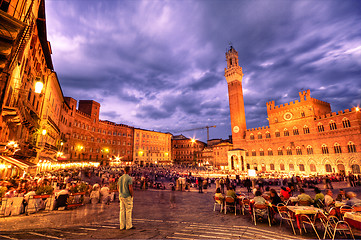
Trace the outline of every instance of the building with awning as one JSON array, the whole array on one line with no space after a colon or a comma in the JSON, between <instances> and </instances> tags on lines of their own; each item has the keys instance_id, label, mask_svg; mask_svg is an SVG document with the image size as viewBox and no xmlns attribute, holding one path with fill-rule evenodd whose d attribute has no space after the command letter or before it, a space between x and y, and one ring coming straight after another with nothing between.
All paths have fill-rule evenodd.
<instances>
[{"instance_id":1,"label":"building with awning","mask_svg":"<svg viewBox=\"0 0 361 240\"><path fill-rule=\"evenodd\" d=\"M6 156L0 156L0 179L4 179L13 177L21 175L25 173L36 173L37 167L37 165L33 163L23 159L16 159L12 157Z\"/></svg>"}]
</instances>

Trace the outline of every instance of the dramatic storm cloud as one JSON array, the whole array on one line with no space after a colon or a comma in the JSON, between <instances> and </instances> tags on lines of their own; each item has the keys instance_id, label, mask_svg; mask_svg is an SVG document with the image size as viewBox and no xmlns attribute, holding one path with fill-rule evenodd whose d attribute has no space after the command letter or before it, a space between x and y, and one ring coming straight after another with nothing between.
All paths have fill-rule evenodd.
<instances>
[{"instance_id":1,"label":"dramatic storm cloud","mask_svg":"<svg viewBox=\"0 0 361 240\"><path fill-rule=\"evenodd\" d=\"M217 125L216 129L211 129L211 138L226 138L231 133L226 79L224 77L225 53L230 41L239 53L239 61L244 73L243 84L248 128L267 125L266 102L274 99L277 105L298 99L298 91L311 89L311 96L331 103L333 112L360 105L361 90L361 0L335 1L226 1L222 0L176 1L138 1L108 0L98 1L46 0L48 38L52 45L54 65L65 95L78 99L93 99L101 103L101 118L147 129L172 132L209 125ZM185 133L205 140L205 131Z\"/></svg>"}]
</instances>

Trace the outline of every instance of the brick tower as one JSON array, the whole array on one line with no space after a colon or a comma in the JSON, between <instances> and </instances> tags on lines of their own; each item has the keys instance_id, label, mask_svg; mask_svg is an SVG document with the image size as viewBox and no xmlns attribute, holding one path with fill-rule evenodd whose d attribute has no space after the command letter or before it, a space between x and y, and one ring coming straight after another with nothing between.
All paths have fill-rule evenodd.
<instances>
[{"instance_id":1,"label":"brick tower","mask_svg":"<svg viewBox=\"0 0 361 240\"><path fill-rule=\"evenodd\" d=\"M245 139L247 129L246 126L246 122L244 104L243 94L242 87L242 81L243 73L241 68L238 63L238 52L231 46L226 55L227 64L227 68L225 68L225 77L227 81L228 85L229 102L230 108L230 113L232 130L233 148L236 149L241 148L242 143Z\"/></svg>"}]
</instances>

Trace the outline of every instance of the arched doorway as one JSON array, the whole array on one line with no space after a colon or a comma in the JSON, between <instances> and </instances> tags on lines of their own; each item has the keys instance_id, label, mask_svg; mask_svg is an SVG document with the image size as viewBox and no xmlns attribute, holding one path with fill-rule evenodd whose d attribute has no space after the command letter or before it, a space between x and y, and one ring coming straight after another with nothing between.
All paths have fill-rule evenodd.
<instances>
[{"instance_id":1,"label":"arched doorway","mask_svg":"<svg viewBox=\"0 0 361 240\"><path fill-rule=\"evenodd\" d=\"M339 173L344 174L345 174L345 168L344 164L340 163L337 165L338 171Z\"/></svg>"}]
</instances>

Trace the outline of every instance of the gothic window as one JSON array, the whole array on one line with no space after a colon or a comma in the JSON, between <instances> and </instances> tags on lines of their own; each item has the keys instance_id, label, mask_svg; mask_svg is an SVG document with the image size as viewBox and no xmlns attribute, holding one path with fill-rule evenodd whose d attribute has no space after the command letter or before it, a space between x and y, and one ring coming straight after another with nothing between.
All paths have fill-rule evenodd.
<instances>
[{"instance_id":1,"label":"gothic window","mask_svg":"<svg viewBox=\"0 0 361 240\"><path fill-rule=\"evenodd\" d=\"M294 164L289 164L289 171L294 171Z\"/></svg>"},{"instance_id":2,"label":"gothic window","mask_svg":"<svg viewBox=\"0 0 361 240\"><path fill-rule=\"evenodd\" d=\"M349 142L348 145L348 152L351 153L356 152L356 147L354 143L353 142Z\"/></svg>"},{"instance_id":3,"label":"gothic window","mask_svg":"<svg viewBox=\"0 0 361 240\"><path fill-rule=\"evenodd\" d=\"M323 144L322 147L322 153L325 154L329 154L329 152L328 148L326 144Z\"/></svg>"},{"instance_id":4,"label":"gothic window","mask_svg":"<svg viewBox=\"0 0 361 240\"><path fill-rule=\"evenodd\" d=\"M313 154L313 150L312 146L308 145L307 148L307 154L309 155Z\"/></svg>"},{"instance_id":5,"label":"gothic window","mask_svg":"<svg viewBox=\"0 0 361 240\"><path fill-rule=\"evenodd\" d=\"M319 132L323 132L324 131L324 127L322 123L319 123L318 126L318 130Z\"/></svg>"},{"instance_id":6,"label":"gothic window","mask_svg":"<svg viewBox=\"0 0 361 240\"><path fill-rule=\"evenodd\" d=\"M341 146L337 143L335 143L334 146L334 152L337 153L342 153Z\"/></svg>"},{"instance_id":7,"label":"gothic window","mask_svg":"<svg viewBox=\"0 0 361 240\"><path fill-rule=\"evenodd\" d=\"M332 168L330 164L326 164L325 167L326 172L332 172Z\"/></svg>"},{"instance_id":8,"label":"gothic window","mask_svg":"<svg viewBox=\"0 0 361 240\"><path fill-rule=\"evenodd\" d=\"M305 114L302 110L301 115L301 117L304 118L305 116Z\"/></svg>"},{"instance_id":9,"label":"gothic window","mask_svg":"<svg viewBox=\"0 0 361 240\"><path fill-rule=\"evenodd\" d=\"M293 127L293 135L299 135L299 132L297 127L295 127L297 126Z\"/></svg>"},{"instance_id":10,"label":"gothic window","mask_svg":"<svg viewBox=\"0 0 361 240\"><path fill-rule=\"evenodd\" d=\"M287 155L292 155L292 149L289 147L287 147L286 152L287 150Z\"/></svg>"},{"instance_id":11,"label":"gothic window","mask_svg":"<svg viewBox=\"0 0 361 240\"><path fill-rule=\"evenodd\" d=\"M278 137L280 137L280 133L279 130L276 130L275 132L275 136Z\"/></svg>"},{"instance_id":12,"label":"gothic window","mask_svg":"<svg viewBox=\"0 0 361 240\"><path fill-rule=\"evenodd\" d=\"M275 118L274 121L276 123L278 123L278 118Z\"/></svg>"},{"instance_id":13,"label":"gothic window","mask_svg":"<svg viewBox=\"0 0 361 240\"><path fill-rule=\"evenodd\" d=\"M283 155L283 153L282 148L278 148L278 155Z\"/></svg>"},{"instance_id":14,"label":"gothic window","mask_svg":"<svg viewBox=\"0 0 361 240\"><path fill-rule=\"evenodd\" d=\"M250 139L253 140L254 140L254 136L252 132L250 135Z\"/></svg>"},{"instance_id":15,"label":"gothic window","mask_svg":"<svg viewBox=\"0 0 361 240\"><path fill-rule=\"evenodd\" d=\"M268 154L269 156L273 156L273 152L271 148L268 149Z\"/></svg>"},{"instance_id":16,"label":"gothic window","mask_svg":"<svg viewBox=\"0 0 361 240\"><path fill-rule=\"evenodd\" d=\"M336 130L337 128L336 123L334 121L330 121L329 126L330 126L330 130Z\"/></svg>"},{"instance_id":17,"label":"gothic window","mask_svg":"<svg viewBox=\"0 0 361 240\"><path fill-rule=\"evenodd\" d=\"M270 164L270 170L275 170L275 168L274 164Z\"/></svg>"},{"instance_id":18,"label":"gothic window","mask_svg":"<svg viewBox=\"0 0 361 240\"><path fill-rule=\"evenodd\" d=\"M258 133L258 139L262 139L262 134L260 133Z\"/></svg>"},{"instance_id":19,"label":"gothic window","mask_svg":"<svg viewBox=\"0 0 361 240\"><path fill-rule=\"evenodd\" d=\"M301 171L305 171L305 169L304 164L299 164L299 170Z\"/></svg>"},{"instance_id":20,"label":"gothic window","mask_svg":"<svg viewBox=\"0 0 361 240\"><path fill-rule=\"evenodd\" d=\"M352 173L355 174L360 174L360 166L356 164L354 164L350 167L352 168Z\"/></svg>"},{"instance_id":21,"label":"gothic window","mask_svg":"<svg viewBox=\"0 0 361 240\"><path fill-rule=\"evenodd\" d=\"M284 136L289 136L289 132L285 127L284 132Z\"/></svg>"},{"instance_id":22,"label":"gothic window","mask_svg":"<svg viewBox=\"0 0 361 240\"><path fill-rule=\"evenodd\" d=\"M302 155L302 150L298 145L296 148L296 154L298 155Z\"/></svg>"},{"instance_id":23,"label":"gothic window","mask_svg":"<svg viewBox=\"0 0 361 240\"><path fill-rule=\"evenodd\" d=\"M283 171L285 170L285 167L283 163L281 163L280 166L280 170Z\"/></svg>"},{"instance_id":24,"label":"gothic window","mask_svg":"<svg viewBox=\"0 0 361 240\"><path fill-rule=\"evenodd\" d=\"M252 150L252 156L256 156L256 151L254 150Z\"/></svg>"},{"instance_id":25,"label":"gothic window","mask_svg":"<svg viewBox=\"0 0 361 240\"><path fill-rule=\"evenodd\" d=\"M270 138L271 136L269 132L267 130L266 134L266 138Z\"/></svg>"},{"instance_id":26,"label":"gothic window","mask_svg":"<svg viewBox=\"0 0 361 240\"><path fill-rule=\"evenodd\" d=\"M316 172L316 168L315 164L310 164L310 171L312 172Z\"/></svg>"},{"instance_id":27,"label":"gothic window","mask_svg":"<svg viewBox=\"0 0 361 240\"><path fill-rule=\"evenodd\" d=\"M309 134L310 132L309 127L305 125L303 128L304 135L305 134Z\"/></svg>"},{"instance_id":28,"label":"gothic window","mask_svg":"<svg viewBox=\"0 0 361 240\"><path fill-rule=\"evenodd\" d=\"M260 152L260 156L264 156L264 151L261 147Z\"/></svg>"},{"instance_id":29,"label":"gothic window","mask_svg":"<svg viewBox=\"0 0 361 240\"><path fill-rule=\"evenodd\" d=\"M351 127L350 121L346 118L343 118L342 123L343 123L343 127L346 128Z\"/></svg>"}]
</instances>

